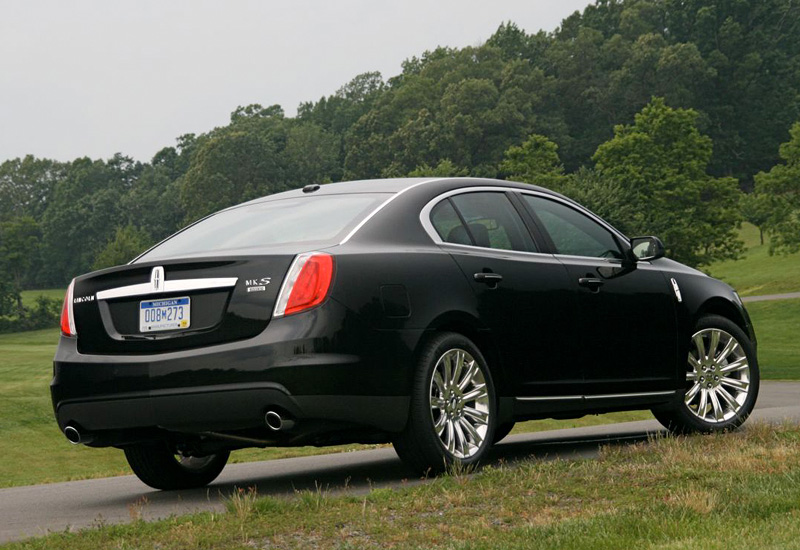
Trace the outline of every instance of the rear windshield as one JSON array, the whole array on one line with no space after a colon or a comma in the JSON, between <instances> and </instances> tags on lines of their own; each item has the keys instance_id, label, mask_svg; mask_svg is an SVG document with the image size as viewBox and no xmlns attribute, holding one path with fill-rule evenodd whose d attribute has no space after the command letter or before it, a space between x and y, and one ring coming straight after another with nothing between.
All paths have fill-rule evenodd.
<instances>
[{"instance_id":1,"label":"rear windshield","mask_svg":"<svg viewBox=\"0 0 800 550\"><path fill-rule=\"evenodd\" d=\"M140 262L217 252L238 254L259 253L266 247L296 243L328 245L337 243L367 215L390 196L386 194L347 194L274 200L234 208L217 213L187 228L158 245L136 261Z\"/></svg>"}]
</instances>

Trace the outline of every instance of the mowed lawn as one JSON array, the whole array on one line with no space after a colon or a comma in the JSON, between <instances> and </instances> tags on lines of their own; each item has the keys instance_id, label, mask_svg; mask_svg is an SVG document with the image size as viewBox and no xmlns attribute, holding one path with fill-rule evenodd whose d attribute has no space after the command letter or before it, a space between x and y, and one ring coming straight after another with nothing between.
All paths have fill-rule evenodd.
<instances>
[{"instance_id":1,"label":"mowed lawn","mask_svg":"<svg viewBox=\"0 0 800 550\"><path fill-rule=\"evenodd\" d=\"M3 389L3 398L0 402L0 455L0 487L119 475L130 473L121 451L114 449L93 449L69 444L58 429L53 416L49 393L49 384L52 374L52 358L59 336L58 329L0 335L0 385ZM757 332L762 376L766 379L800 379L800 339L796 336L800 314L800 299L752 303L748 307ZM520 423L513 433L564 428L653 418L647 410L601 415L594 415L574 420L546 420ZM350 445L330 448L315 448L251 449L233 452L232 462L241 462L361 449L365 446Z\"/></svg>"},{"instance_id":2,"label":"mowed lawn","mask_svg":"<svg viewBox=\"0 0 800 550\"><path fill-rule=\"evenodd\" d=\"M715 277L723 280L735 288L741 296L750 296L792 292L800 291L800 253L788 255L769 255L769 241L765 237L765 244L760 244L759 231L754 225L744 223L740 231L740 238L744 241L746 249L741 259L714 263L701 269Z\"/></svg>"}]
</instances>

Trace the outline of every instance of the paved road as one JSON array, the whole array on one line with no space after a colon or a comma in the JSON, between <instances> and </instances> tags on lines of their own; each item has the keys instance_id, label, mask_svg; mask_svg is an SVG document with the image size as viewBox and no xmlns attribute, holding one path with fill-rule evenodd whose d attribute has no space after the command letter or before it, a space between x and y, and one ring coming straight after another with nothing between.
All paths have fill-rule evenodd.
<instances>
[{"instance_id":1,"label":"paved road","mask_svg":"<svg viewBox=\"0 0 800 550\"><path fill-rule=\"evenodd\" d=\"M778 300L791 299L796 298L800 298L800 292L795 292L791 293L777 294L754 296L742 297L742 301L746 303L751 302Z\"/></svg>"},{"instance_id":2,"label":"paved road","mask_svg":"<svg viewBox=\"0 0 800 550\"><path fill-rule=\"evenodd\" d=\"M161 492L152 490L131 476L0 489L0 543L67 529L77 529L99 523L125 523L138 514L145 519L153 519L203 510L223 510L223 498L237 488L256 487L260 495L286 495L298 490L315 490L318 486L334 491L348 491L352 494L364 493L374 487L414 485L424 481L408 478L408 474L391 448L230 465L210 487L200 490ZM600 445L623 444L645 440L649 435L663 430L656 421L640 421L609 425L514 435L506 439L493 450L491 460L513 461L532 457L545 458L595 457ZM753 419L771 421L789 419L800 422L800 382L764 382Z\"/></svg>"}]
</instances>

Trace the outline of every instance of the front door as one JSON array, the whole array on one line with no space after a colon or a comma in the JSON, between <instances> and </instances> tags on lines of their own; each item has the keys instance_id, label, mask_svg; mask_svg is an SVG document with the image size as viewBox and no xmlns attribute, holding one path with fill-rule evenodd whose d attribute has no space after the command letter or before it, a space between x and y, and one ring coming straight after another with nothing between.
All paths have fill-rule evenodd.
<instances>
[{"instance_id":1,"label":"front door","mask_svg":"<svg viewBox=\"0 0 800 550\"><path fill-rule=\"evenodd\" d=\"M573 341L579 348L587 396L650 393L674 390L677 360L677 329L675 297L667 280L658 268L646 262L634 263L624 261L619 241L611 231L592 218L564 202L536 195L522 194L521 198L534 212L537 223L541 224L552 242L553 250L568 272L570 291L575 298L577 338Z\"/></svg>"}]
</instances>

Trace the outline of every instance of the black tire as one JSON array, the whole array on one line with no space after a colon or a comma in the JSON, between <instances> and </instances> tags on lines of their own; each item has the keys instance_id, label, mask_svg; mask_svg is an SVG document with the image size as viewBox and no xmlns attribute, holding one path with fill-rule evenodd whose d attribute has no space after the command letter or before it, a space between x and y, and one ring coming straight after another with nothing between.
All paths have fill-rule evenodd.
<instances>
[{"instance_id":1,"label":"black tire","mask_svg":"<svg viewBox=\"0 0 800 550\"><path fill-rule=\"evenodd\" d=\"M515 422L512 421L498 425L495 430L493 440L493 445L501 441L508 436L515 426Z\"/></svg>"},{"instance_id":2,"label":"black tire","mask_svg":"<svg viewBox=\"0 0 800 550\"><path fill-rule=\"evenodd\" d=\"M394 438L393 445L400 458L416 472L424 475L442 472L452 465L474 466L478 464L491 446L494 437L496 410L496 394L488 365L478 348L467 337L454 333L440 333L426 344L419 358L412 385L409 418L405 429ZM448 386L456 395L439 392L440 385L434 380L434 372L440 368L438 380L442 382L441 372L449 361L452 366L458 356L463 360L459 364L467 368L472 364L469 355L480 372L471 378L476 382L465 385L465 390L459 390L458 376L454 376L456 382ZM442 438L447 439L447 434L452 435L453 450L447 448ZM460 366L461 372L452 370L466 380L470 371L464 371ZM469 423L478 438L473 438L464 423ZM464 400L460 398L480 394L477 400ZM438 422L442 424L441 439L435 426ZM472 415L477 412L481 413L481 421ZM436 408L435 401L441 404L441 409ZM460 442L464 444L458 449L454 447ZM461 357L457 352L466 352ZM489 418L483 418L484 412Z\"/></svg>"},{"instance_id":3,"label":"black tire","mask_svg":"<svg viewBox=\"0 0 800 550\"><path fill-rule=\"evenodd\" d=\"M679 393L671 404L653 409L653 414L659 422L672 432L677 434L708 433L734 430L743 424L753 410L758 395L760 379L756 350L749 338L740 327L728 319L717 315L708 315L699 319L691 336L689 356L686 363L687 377L685 391ZM729 361L734 355L720 358L719 362L711 361L709 365L701 365L693 366L692 358L696 359L700 354L694 341L694 336L699 334L704 346L711 348L710 336L715 331L721 331L720 344L714 349L713 358L724 353L726 345L722 344L726 334L736 340L747 363L746 375L744 369L735 371L730 377L738 376L747 381L747 392L742 394L727 385L733 383L742 384L742 380L724 381L729 375L722 376L722 371L740 361L742 356L735 361ZM699 413L702 401L698 394L687 404L687 399L695 384L700 384L699 393L705 393L705 387L711 388L702 411L710 410L708 414L716 416L717 407L726 414L717 419L704 420ZM719 387L732 396L741 401L736 409L724 399L720 401L717 392ZM716 403L711 402L710 393L715 393ZM720 381L713 380L721 376L724 380ZM697 380L688 380L690 376L694 376Z\"/></svg>"},{"instance_id":4,"label":"black tire","mask_svg":"<svg viewBox=\"0 0 800 550\"><path fill-rule=\"evenodd\" d=\"M124 449L126 458L135 475L145 484L155 489L166 490L188 489L204 487L218 477L225 466L229 457L229 452L221 452L205 457L180 457L165 443L130 446Z\"/></svg>"}]
</instances>

